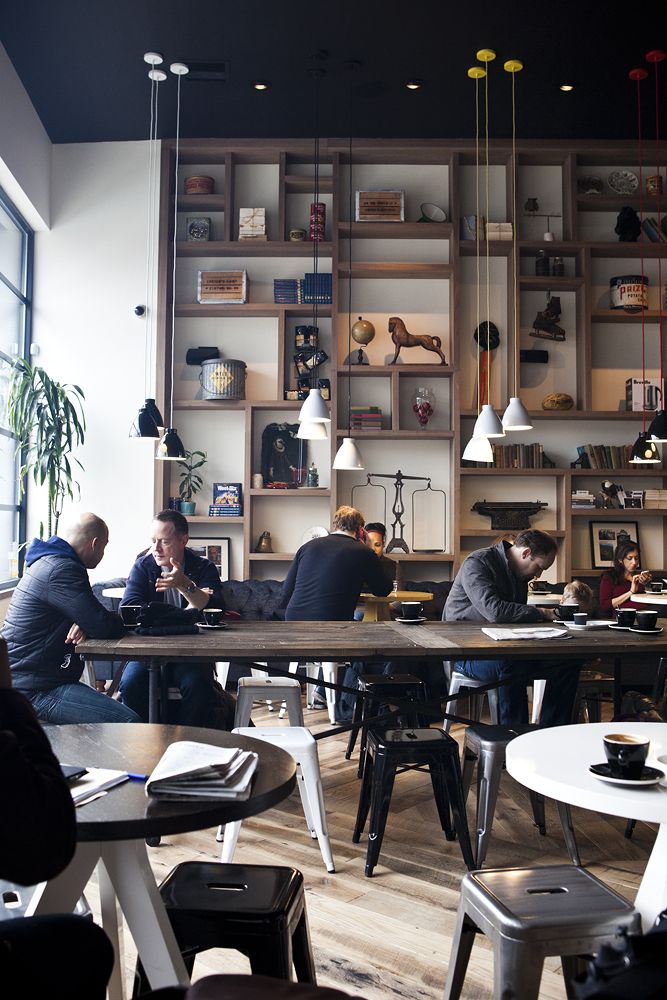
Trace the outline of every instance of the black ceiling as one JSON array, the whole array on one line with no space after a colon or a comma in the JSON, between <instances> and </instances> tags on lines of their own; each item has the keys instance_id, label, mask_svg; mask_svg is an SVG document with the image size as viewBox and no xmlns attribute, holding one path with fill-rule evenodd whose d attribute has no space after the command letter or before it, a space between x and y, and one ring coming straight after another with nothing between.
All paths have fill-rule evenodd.
<instances>
[{"instance_id":1,"label":"black ceiling","mask_svg":"<svg viewBox=\"0 0 667 1000\"><path fill-rule=\"evenodd\" d=\"M226 62L228 82L197 82L184 78L182 86L182 134L186 137L307 137L315 132L315 90L320 87L319 133L324 136L470 138L474 130L474 85L465 74L480 46L498 51L489 79L491 136L506 137L511 133L510 78L501 65L507 58L521 58L525 68L517 78L517 133L520 138L637 138L635 84L628 80L628 70L644 63L647 50L667 47L664 0L637 0L621 3L586 0L455 0L188 0L3 0L0 37L51 139L54 143L143 139L148 135L149 86L142 57L145 50L161 51L166 60ZM171 74L160 90L160 133L164 137L174 134L176 80ZM646 135L655 135L652 75L642 86ZM309 71L319 50L329 53L319 63L326 71L317 84ZM425 81L422 90L410 93L403 84L412 76ZM251 89L255 78L272 82L265 94ZM562 82L573 82L576 90L566 95L558 90ZM667 76L667 63L661 64L661 80ZM350 59L362 64L351 73Z\"/></svg>"}]
</instances>

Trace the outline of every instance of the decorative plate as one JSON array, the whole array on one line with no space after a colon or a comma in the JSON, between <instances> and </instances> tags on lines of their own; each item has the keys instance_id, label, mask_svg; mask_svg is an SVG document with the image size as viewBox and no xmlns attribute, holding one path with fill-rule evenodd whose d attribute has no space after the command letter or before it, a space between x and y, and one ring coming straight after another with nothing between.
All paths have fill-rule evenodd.
<instances>
[{"instance_id":1,"label":"decorative plate","mask_svg":"<svg viewBox=\"0 0 667 1000\"><path fill-rule=\"evenodd\" d=\"M608 626L615 627L615 622L608 620L593 620L581 625L568 621L564 621L563 624L568 628L575 630L582 630L601 629Z\"/></svg>"},{"instance_id":2,"label":"decorative plate","mask_svg":"<svg viewBox=\"0 0 667 1000\"><path fill-rule=\"evenodd\" d=\"M615 193L621 195L628 195L632 194L638 189L639 181L637 175L628 170L618 170L610 173L607 179L608 187Z\"/></svg>"},{"instance_id":3,"label":"decorative plate","mask_svg":"<svg viewBox=\"0 0 667 1000\"><path fill-rule=\"evenodd\" d=\"M313 526L305 530L302 536L302 544L319 537L323 537L329 534L328 528L321 526Z\"/></svg>"}]
</instances>

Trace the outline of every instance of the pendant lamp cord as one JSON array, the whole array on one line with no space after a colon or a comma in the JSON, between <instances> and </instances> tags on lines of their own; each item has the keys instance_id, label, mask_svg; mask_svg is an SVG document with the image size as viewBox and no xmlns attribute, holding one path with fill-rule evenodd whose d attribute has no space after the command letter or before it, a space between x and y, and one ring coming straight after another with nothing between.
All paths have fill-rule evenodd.
<instances>
[{"instance_id":1,"label":"pendant lamp cord","mask_svg":"<svg viewBox=\"0 0 667 1000\"><path fill-rule=\"evenodd\" d=\"M479 80L476 76L475 81L475 171L476 205L475 225L476 241L476 309L477 351L477 414L479 418L481 410L481 388L480 384L481 368L481 347L480 343L481 337L480 321L481 315L481 273L480 250L480 219L479 215L480 199L479 171L480 167L479 144Z\"/></svg>"},{"instance_id":2,"label":"pendant lamp cord","mask_svg":"<svg viewBox=\"0 0 667 1000\"><path fill-rule=\"evenodd\" d=\"M491 405L490 380L490 347L491 343L490 332L490 252L488 234L488 228L485 232L486 266L486 318L487 322L486 341L486 348L488 353L486 369L487 377L487 402ZM489 219L490 189L489 166L489 95L488 80L488 67L484 78L485 82L485 214L485 226L487 226Z\"/></svg>"},{"instance_id":3,"label":"pendant lamp cord","mask_svg":"<svg viewBox=\"0 0 667 1000\"><path fill-rule=\"evenodd\" d=\"M641 102L640 79L636 78L637 104L637 125L639 172L639 210L641 231L639 244L640 248L640 269L642 281L642 300L644 293L644 276L645 272L644 257L643 227L644 213L643 188L643 160L641 118ZM641 317L642 361L642 382L644 383L646 370L645 347L645 310L642 302ZM642 405L642 431L646 433L646 409Z\"/></svg>"},{"instance_id":4,"label":"pendant lamp cord","mask_svg":"<svg viewBox=\"0 0 667 1000\"><path fill-rule=\"evenodd\" d=\"M317 67L312 71L315 80L314 137L314 204L318 205L320 194L319 174L320 164L320 83L321 69ZM313 271L314 275L313 288L313 327L318 329L318 309L319 287L318 281L319 265L319 230L311 226L311 237L313 244ZM315 387L316 377L316 369L314 365L310 372L311 384L311 389Z\"/></svg>"},{"instance_id":5,"label":"pendant lamp cord","mask_svg":"<svg viewBox=\"0 0 667 1000\"><path fill-rule=\"evenodd\" d=\"M514 354L514 393L515 397L520 397L518 358L519 360L520 334L518 308L518 287L519 275L518 271L517 234L516 178L517 172L516 149L516 113L515 82L516 72L511 72L512 86L512 208L513 230L513 278Z\"/></svg>"},{"instance_id":6,"label":"pendant lamp cord","mask_svg":"<svg viewBox=\"0 0 667 1000\"><path fill-rule=\"evenodd\" d=\"M171 348L170 367L171 371L170 386L170 403L169 416L167 426L173 426L174 392L174 362L175 328L176 290L176 266L177 234L179 178L180 132L181 86L181 77L180 73L177 77L177 102L175 148L175 173L173 233L172 260L172 298L171 321Z\"/></svg>"},{"instance_id":7,"label":"pendant lamp cord","mask_svg":"<svg viewBox=\"0 0 667 1000\"><path fill-rule=\"evenodd\" d=\"M655 128L656 150L657 200L657 226L660 239L662 239L661 215L660 130L660 112L659 79L658 68L661 58L654 58L655 95ZM661 388L664 384L663 343L663 297L664 291L662 281L662 258L661 245L659 241L658 246L658 290L659 314L658 319L660 368ZM662 394L659 408L665 411L664 388L662 388Z\"/></svg>"},{"instance_id":8,"label":"pendant lamp cord","mask_svg":"<svg viewBox=\"0 0 667 1000\"><path fill-rule=\"evenodd\" d=\"M352 159L352 89L350 85L350 131L348 149L348 197L349 231L348 290L348 368L347 391L348 435L351 438L351 370L352 336L351 332L352 326L352 264L353 228L353 182Z\"/></svg>"},{"instance_id":9,"label":"pendant lamp cord","mask_svg":"<svg viewBox=\"0 0 667 1000\"><path fill-rule=\"evenodd\" d=\"M150 106L149 155L148 180L147 245L146 285L145 298L146 318L145 359L144 363L145 381L144 389L146 398L151 395L152 365L155 321L156 275L154 274L156 221L155 202L156 193L158 104L159 82L149 73L151 81Z\"/></svg>"}]
</instances>

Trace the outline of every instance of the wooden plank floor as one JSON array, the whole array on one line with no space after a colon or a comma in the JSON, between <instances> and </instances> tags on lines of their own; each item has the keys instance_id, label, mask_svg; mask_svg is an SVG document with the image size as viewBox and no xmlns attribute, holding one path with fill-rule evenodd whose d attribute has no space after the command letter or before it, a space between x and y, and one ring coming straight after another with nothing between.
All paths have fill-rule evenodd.
<instances>
[{"instance_id":1,"label":"wooden plank floor","mask_svg":"<svg viewBox=\"0 0 667 1000\"><path fill-rule=\"evenodd\" d=\"M297 791L276 809L243 823L234 860L250 863L292 864L304 872L308 912L319 982L374 1000L440 1000L445 982L461 878L465 871L457 843L447 842L439 827L428 775L405 773L396 779L380 861L372 880L364 877L366 840L355 846L351 841L358 797L357 760L344 761L346 734L318 742L329 827L337 873L327 874L317 844L306 831ZM573 808L573 816L583 863L614 889L633 900L655 837L656 827L638 822L632 841L623 838L624 820ZM533 825L527 791L504 773L486 866L496 866L564 863L568 860L555 807L547 802L547 836L541 837ZM175 864L185 860L217 858L215 830L164 838L160 846L148 850L156 877L161 880ZM463 996L469 1000L491 997L492 955L483 938L479 938L472 955ZM246 958L232 951L210 951L196 959L194 979L216 972L248 972ZM560 1000L565 994L558 959L547 960L539 997ZM326 727L326 712L305 710L306 722L314 732ZM133 973L135 953L130 936L125 932L125 963L129 985ZM276 714L262 709L254 715L255 723L281 725ZM471 793L468 820L473 824L474 797ZM87 894L94 912L97 905L94 890ZM452 734L460 740L464 729L455 726Z\"/></svg>"}]
</instances>

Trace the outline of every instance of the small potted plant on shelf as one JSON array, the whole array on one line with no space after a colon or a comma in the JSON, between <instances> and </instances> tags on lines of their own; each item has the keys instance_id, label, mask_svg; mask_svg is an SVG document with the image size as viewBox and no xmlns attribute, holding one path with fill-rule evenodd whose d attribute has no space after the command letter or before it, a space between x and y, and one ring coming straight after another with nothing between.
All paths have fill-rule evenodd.
<instances>
[{"instance_id":1,"label":"small potted plant on shelf","mask_svg":"<svg viewBox=\"0 0 667 1000\"><path fill-rule=\"evenodd\" d=\"M200 491L203 485L202 475L197 471L203 468L207 461L207 453L202 451L186 451L184 459L177 463L182 468L179 495L181 499L180 506L181 513L191 515L195 513L196 505L192 498Z\"/></svg>"}]
</instances>

